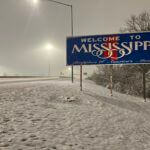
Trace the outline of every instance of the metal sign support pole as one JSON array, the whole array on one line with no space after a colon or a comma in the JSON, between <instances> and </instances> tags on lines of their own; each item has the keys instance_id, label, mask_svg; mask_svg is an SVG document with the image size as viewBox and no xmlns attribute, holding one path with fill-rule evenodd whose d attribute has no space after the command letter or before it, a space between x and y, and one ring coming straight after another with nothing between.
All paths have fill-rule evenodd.
<instances>
[{"instance_id":1,"label":"metal sign support pole","mask_svg":"<svg viewBox=\"0 0 150 150\"><path fill-rule=\"evenodd\" d=\"M71 78L73 84L74 81L74 68L72 64L72 68L71 66L72 70L71 68Z\"/></svg>"},{"instance_id":2,"label":"metal sign support pole","mask_svg":"<svg viewBox=\"0 0 150 150\"><path fill-rule=\"evenodd\" d=\"M80 91L82 91L82 65L80 65Z\"/></svg>"},{"instance_id":3,"label":"metal sign support pole","mask_svg":"<svg viewBox=\"0 0 150 150\"><path fill-rule=\"evenodd\" d=\"M146 101L146 82L145 77L146 79L145 67L145 63L143 66L143 96L145 103Z\"/></svg>"},{"instance_id":4,"label":"metal sign support pole","mask_svg":"<svg viewBox=\"0 0 150 150\"><path fill-rule=\"evenodd\" d=\"M111 64L110 69L110 93L112 97L113 95L113 90L112 92L113 86L113 66Z\"/></svg>"}]
</instances>

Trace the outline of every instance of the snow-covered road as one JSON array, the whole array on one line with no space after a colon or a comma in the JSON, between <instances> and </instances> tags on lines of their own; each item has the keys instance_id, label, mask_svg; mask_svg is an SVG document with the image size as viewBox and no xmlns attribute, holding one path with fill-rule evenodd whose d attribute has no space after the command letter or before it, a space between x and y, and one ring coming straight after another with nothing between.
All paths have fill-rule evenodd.
<instances>
[{"instance_id":1,"label":"snow-covered road","mask_svg":"<svg viewBox=\"0 0 150 150\"><path fill-rule=\"evenodd\" d=\"M8 83L0 85L0 150L150 150L150 102L144 103L142 99L117 93L114 93L114 97L110 97L109 90L99 86L89 81L85 81L83 85L83 92L80 92L79 84L77 81L73 84L67 80L48 80L50 81L45 81L17 83Z\"/></svg>"}]
</instances>

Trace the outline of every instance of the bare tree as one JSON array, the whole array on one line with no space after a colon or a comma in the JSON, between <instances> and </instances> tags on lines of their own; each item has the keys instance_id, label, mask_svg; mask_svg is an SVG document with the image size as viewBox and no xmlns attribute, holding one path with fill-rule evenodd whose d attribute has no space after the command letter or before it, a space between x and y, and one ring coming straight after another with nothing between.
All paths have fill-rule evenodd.
<instances>
[{"instance_id":1,"label":"bare tree","mask_svg":"<svg viewBox=\"0 0 150 150\"><path fill-rule=\"evenodd\" d=\"M141 12L143 13L139 14L139 16L133 15L127 20L124 28L121 28L121 31L124 32L137 32L146 31L150 31L150 15L149 13L145 11L146 12Z\"/></svg>"},{"instance_id":2,"label":"bare tree","mask_svg":"<svg viewBox=\"0 0 150 150\"><path fill-rule=\"evenodd\" d=\"M124 28L121 28L121 32L137 32L150 31L150 14L147 12L145 11L143 12L137 16L135 15L133 15L126 21L125 26ZM142 73L143 77L143 96L146 102L146 73L148 73L150 69L150 65L148 64L140 64L142 65L137 65L135 66L137 67L133 66L133 69L135 69L140 72Z\"/></svg>"}]
</instances>

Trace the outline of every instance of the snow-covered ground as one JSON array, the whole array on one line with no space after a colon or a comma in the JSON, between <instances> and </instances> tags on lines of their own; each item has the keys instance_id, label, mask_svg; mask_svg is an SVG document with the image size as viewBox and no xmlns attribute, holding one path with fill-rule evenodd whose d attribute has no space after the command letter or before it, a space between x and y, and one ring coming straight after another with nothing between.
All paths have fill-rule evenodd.
<instances>
[{"instance_id":1,"label":"snow-covered ground","mask_svg":"<svg viewBox=\"0 0 150 150\"><path fill-rule=\"evenodd\" d=\"M146 103L140 98L129 96L115 92L113 97L110 96L110 91L107 89L99 86L90 81L84 81L83 86L83 90L81 93L79 86L79 82L77 81L73 84L68 80L58 79L60 80L51 80L32 82L5 83L0 85L0 150L150 150L150 105L149 101Z\"/></svg>"}]
</instances>

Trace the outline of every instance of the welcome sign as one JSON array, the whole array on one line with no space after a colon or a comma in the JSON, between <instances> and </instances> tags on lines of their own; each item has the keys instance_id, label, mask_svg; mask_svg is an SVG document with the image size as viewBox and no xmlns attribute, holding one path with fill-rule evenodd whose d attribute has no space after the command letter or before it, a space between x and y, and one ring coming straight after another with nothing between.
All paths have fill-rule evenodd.
<instances>
[{"instance_id":1,"label":"welcome sign","mask_svg":"<svg viewBox=\"0 0 150 150\"><path fill-rule=\"evenodd\" d=\"M67 40L67 65L77 65L104 64L129 64L140 63L138 64L145 63L150 63L150 32L143 32L141 33L133 33L121 34L101 35L86 36L74 37L68 37Z\"/></svg>"}]
</instances>

